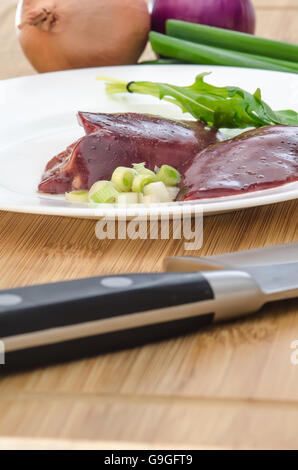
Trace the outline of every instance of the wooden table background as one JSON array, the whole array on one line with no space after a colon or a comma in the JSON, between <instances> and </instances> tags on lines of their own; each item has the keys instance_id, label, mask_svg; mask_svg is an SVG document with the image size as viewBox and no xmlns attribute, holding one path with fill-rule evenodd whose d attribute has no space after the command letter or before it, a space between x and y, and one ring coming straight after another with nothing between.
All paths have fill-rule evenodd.
<instances>
[{"instance_id":1,"label":"wooden table background","mask_svg":"<svg viewBox=\"0 0 298 470\"><path fill-rule=\"evenodd\" d=\"M294 300L265 307L258 316L205 330L196 334L159 344L7 377L1 377L0 385L0 448L234 448L298 448L298 367L290 364L291 342L298 339L298 302ZM94 235L95 221L16 214L3 212L0 216L0 288L112 273L161 270L164 256L184 254L182 241L98 241ZM204 244L200 254L207 255L298 240L297 225L298 201L205 218ZM298 0L256 0L259 35L298 42ZM31 73L32 69L22 56L14 35L13 16L16 0L0 0L0 79Z\"/></svg>"}]
</instances>

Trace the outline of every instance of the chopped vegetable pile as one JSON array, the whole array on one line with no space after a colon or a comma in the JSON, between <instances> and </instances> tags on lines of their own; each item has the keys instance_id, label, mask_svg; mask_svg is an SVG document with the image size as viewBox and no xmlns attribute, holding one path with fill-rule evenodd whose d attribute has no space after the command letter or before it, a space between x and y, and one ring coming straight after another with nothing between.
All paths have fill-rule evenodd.
<instances>
[{"instance_id":1,"label":"chopped vegetable pile","mask_svg":"<svg viewBox=\"0 0 298 470\"><path fill-rule=\"evenodd\" d=\"M112 174L111 181L98 181L93 184L89 191L75 191L65 194L66 199L71 202L93 203L100 204L116 203L121 205L136 204L147 204L165 202L171 202L175 200L178 194L181 177L180 173L174 168L168 165L164 165L159 169L157 168L155 172L146 168L145 163L132 164L132 168L124 167L117 167Z\"/></svg>"}]
</instances>

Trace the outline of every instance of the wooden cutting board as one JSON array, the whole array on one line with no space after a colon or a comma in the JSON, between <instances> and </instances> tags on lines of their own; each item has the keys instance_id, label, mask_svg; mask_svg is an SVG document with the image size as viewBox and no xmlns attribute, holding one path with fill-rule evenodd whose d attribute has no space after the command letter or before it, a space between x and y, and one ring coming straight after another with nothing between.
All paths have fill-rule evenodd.
<instances>
[{"instance_id":1,"label":"wooden cutting board","mask_svg":"<svg viewBox=\"0 0 298 470\"><path fill-rule=\"evenodd\" d=\"M266 306L258 316L204 330L200 333L155 345L7 377L0 379L0 448L146 448L298 448L298 366L291 364L291 343L298 338L298 306L296 300ZM184 255L184 241L98 241L94 235L94 221L7 213L0 213L0 288L112 273L160 270L164 256ZM205 218L203 249L195 254L208 255L298 240L298 201ZM269 37L298 42L298 0L255 0L258 17L258 34ZM13 19L15 0L0 0L0 78L29 74L32 69L22 56L14 36Z\"/></svg>"}]
</instances>

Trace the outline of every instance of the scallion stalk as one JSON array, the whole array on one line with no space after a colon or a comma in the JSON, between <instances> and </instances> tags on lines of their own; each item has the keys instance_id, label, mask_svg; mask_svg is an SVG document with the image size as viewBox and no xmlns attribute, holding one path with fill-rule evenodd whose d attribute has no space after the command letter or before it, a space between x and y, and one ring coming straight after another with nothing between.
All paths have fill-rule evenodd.
<instances>
[{"instance_id":1,"label":"scallion stalk","mask_svg":"<svg viewBox=\"0 0 298 470\"><path fill-rule=\"evenodd\" d=\"M198 24L176 20L168 20L166 23L166 29L167 35L177 38L182 39L196 43L237 51L256 54L260 56L270 57L276 59L298 63L298 45L290 43L263 38L248 34L225 29Z\"/></svg>"},{"instance_id":2,"label":"scallion stalk","mask_svg":"<svg viewBox=\"0 0 298 470\"><path fill-rule=\"evenodd\" d=\"M181 60L185 60L190 63L230 66L262 69L280 71L294 73L298 74L298 65L293 62L286 61L235 51L205 45L197 44L187 41L163 35L155 32L150 32L150 41L153 49L156 53Z\"/></svg>"}]
</instances>

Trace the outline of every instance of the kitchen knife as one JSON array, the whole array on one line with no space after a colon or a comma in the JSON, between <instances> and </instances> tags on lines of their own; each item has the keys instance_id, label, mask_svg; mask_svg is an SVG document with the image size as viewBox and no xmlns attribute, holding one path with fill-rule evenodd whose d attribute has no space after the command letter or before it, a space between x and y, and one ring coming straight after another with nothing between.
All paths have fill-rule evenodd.
<instances>
[{"instance_id":1,"label":"kitchen knife","mask_svg":"<svg viewBox=\"0 0 298 470\"><path fill-rule=\"evenodd\" d=\"M298 297L298 262L233 269L209 270L200 272L137 274L117 276L107 276L0 291L0 338L5 354L5 364L0 367L1 372L75 359L153 342L191 332L217 322L256 312L267 302Z\"/></svg>"}]
</instances>

